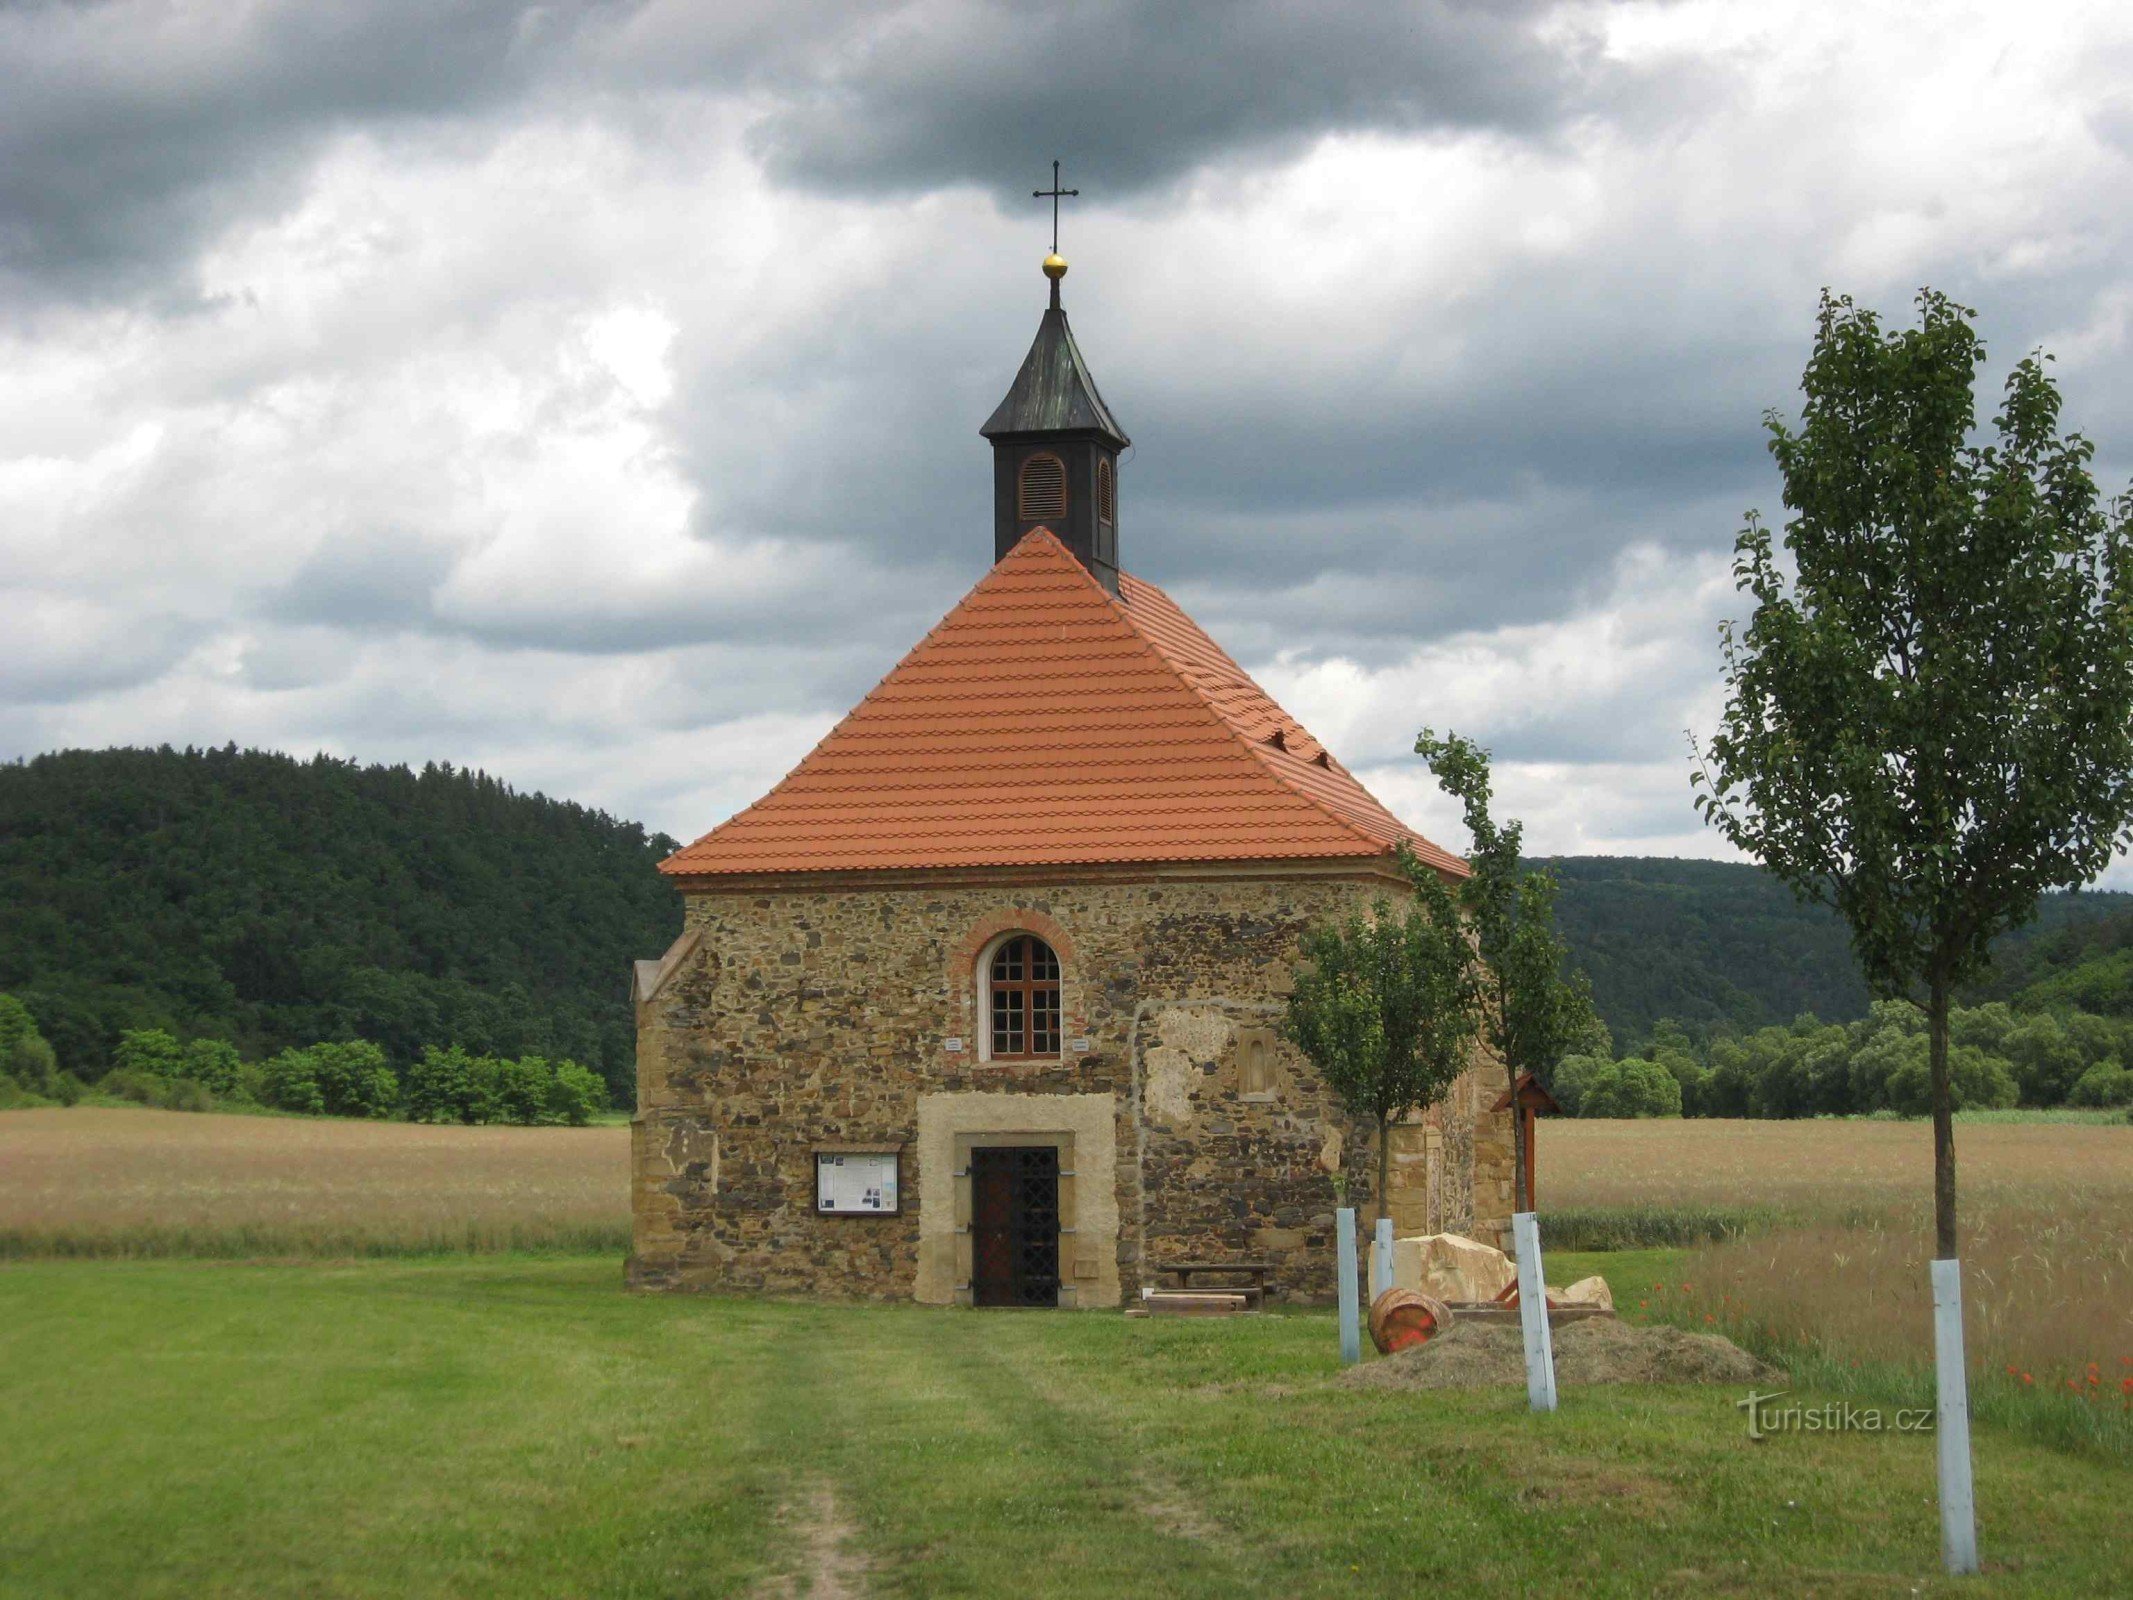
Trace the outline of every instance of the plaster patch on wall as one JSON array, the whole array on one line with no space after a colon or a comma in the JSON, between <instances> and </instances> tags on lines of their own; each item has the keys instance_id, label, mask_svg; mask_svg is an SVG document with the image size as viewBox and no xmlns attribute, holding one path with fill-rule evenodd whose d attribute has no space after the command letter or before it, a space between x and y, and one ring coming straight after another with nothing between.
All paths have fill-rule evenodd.
<instances>
[{"instance_id":1,"label":"plaster patch on wall","mask_svg":"<svg viewBox=\"0 0 2133 1600\"><path fill-rule=\"evenodd\" d=\"M1194 1062L1210 1064L1218 1060L1232 1037L1234 1024L1221 1011L1202 1007L1171 1007L1158 1013L1155 1020L1156 1031L1163 1045L1182 1052Z\"/></svg>"},{"instance_id":2,"label":"plaster patch on wall","mask_svg":"<svg viewBox=\"0 0 2133 1600\"><path fill-rule=\"evenodd\" d=\"M1147 1051L1145 1059L1147 1072L1144 1090L1144 1113L1153 1122L1173 1127L1182 1127L1192 1122L1192 1090L1197 1073L1193 1060L1183 1049L1167 1046L1156 1046Z\"/></svg>"},{"instance_id":3,"label":"plaster patch on wall","mask_svg":"<svg viewBox=\"0 0 2133 1600\"><path fill-rule=\"evenodd\" d=\"M1321 1169L1330 1175L1340 1173L1344 1149L1344 1139L1342 1131L1338 1125L1328 1122L1321 1125L1322 1141L1317 1160Z\"/></svg>"}]
</instances>

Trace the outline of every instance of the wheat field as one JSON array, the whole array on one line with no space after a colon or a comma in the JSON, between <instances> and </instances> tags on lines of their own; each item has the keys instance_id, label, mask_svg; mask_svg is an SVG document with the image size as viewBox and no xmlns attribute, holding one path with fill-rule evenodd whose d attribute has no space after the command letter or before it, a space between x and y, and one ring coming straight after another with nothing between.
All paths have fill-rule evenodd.
<instances>
[{"instance_id":1,"label":"wheat field","mask_svg":"<svg viewBox=\"0 0 2133 1600\"><path fill-rule=\"evenodd\" d=\"M177 1113L151 1110L72 1108L0 1112L0 1256L109 1255L295 1256L416 1254L517 1249L625 1251L628 1238L628 1136L624 1127L546 1128L427 1126L401 1123Z\"/></svg>"},{"instance_id":2,"label":"wheat field","mask_svg":"<svg viewBox=\"0 0 2133 1600\"><path fill-rule=\"evenodd\" d=\"M1694 1325L1724 1326L1835 1367L1921 1370L1932 1313L1926 1263L1933 1254L1931 1129L1925 1123L1831 1120L1743 1121L1556 1122L1541 1129L1535 1165L1544 1227L1551 1208L1652 1218L1673 1211L1738 1217L1745 1225L1689 1251L1673 1281L1623 1284L1617 1293L1632 1306ZM2056 1396L2125 1426L2133 1411L2133 1125L2100 1121L2081 1123L1966 1123L1957 1127L1958 1207L1968 1355L1986 1390Z\"/></svg>"}]
</instances>

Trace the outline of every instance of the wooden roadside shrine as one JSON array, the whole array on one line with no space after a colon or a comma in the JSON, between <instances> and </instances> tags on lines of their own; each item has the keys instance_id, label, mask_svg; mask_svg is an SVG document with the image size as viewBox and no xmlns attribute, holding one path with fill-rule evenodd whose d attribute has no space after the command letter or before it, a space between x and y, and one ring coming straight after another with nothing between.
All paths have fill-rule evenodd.
<instances>
[{"instance_id":1,"label":"wooden roadside shrine","mask_svg":"<svg viewBox=\"0 0 2133 1600\"><path fill-rule=\"evenodd\" d=\"M1525 1190L1514 1210L1529 1211L1534 1210L1534 1134L1536 1118L1539 1114L1560 1115L1561 1108L1531 1072L1520 1074L1516 1084L1517 1122L1516 1136L1522 1143ZM1511 1108L1515 1091L1507 1091L1492 1104L1493 1113Z\"/></svg>"}]
</instances>

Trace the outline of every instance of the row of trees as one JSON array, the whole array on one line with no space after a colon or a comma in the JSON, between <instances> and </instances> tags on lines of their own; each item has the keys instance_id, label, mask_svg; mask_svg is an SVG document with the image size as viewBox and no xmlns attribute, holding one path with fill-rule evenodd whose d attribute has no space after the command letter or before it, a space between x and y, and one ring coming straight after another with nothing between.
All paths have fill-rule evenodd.
<instances>
[{"instance_id":1,"label":"row of trees","mask_svg":"<svg viewBox=\"0 0 2133 1600\"><path fill-rule=\"evenodd\" d=\"M1695 1041L1677 1024L1662 1020L1644 1052L1615 1062L1602 1055L1572 1054L1559 1063L1549 1084L1557 1102L1571 1115L1591 1117L1675 1116L1778 1118L1867 1114L1928 1115L1932 1104L1931 1048L1925 1013L1909 1002L1876 1002L1867 1018L1841 1025L1803 1016L1790 1025ZM1950 1010L1948 1071L1954 1109L2070 1106L2092 1108L2133 1107L2133 1021L2078 1012L2019 1014L2002 1002Z\"/></svg>"},{"instance_id":2,"label":"row of trees","mask_svg":"<svg viewBox=\"0 0 2133 1600\"><path fill-rule=\"evenodd\" d=\"M218 1104L263 1108L292 1114L470 1124L585 1125L610 1103L600 1077L573 1060L528 1055L515 1058L473 1053L459 1046L426 1046L404 1071L396 1071L381 1046L365 1040L319 1042L248 1061L226 1039L180 1039L163 1029L128 1030L121 1035L108 1070L89 1081L65 1070L25 1006L13 996L0 995L0 1104L75 1103L91 1094L177 1110L213 1110Z\"/></svg>"}]
</instances>

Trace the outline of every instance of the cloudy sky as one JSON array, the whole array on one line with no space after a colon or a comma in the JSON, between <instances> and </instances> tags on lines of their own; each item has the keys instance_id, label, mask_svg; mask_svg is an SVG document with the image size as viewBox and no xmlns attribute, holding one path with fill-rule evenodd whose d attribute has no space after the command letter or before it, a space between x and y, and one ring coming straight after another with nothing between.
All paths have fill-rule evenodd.
<instances>
[{"instance_id":1,"label":"cloudy sky","mask_svg":"<svg viewBox=\"0 0 2133 1600\"><path fill-rule=\"evenodd\" d=\"M1540 850L1723 855L1690 809L1686 730L1711 730L1731 540L1747 507L1780 510L1758 417L1793 400L1821 285L1900 315L1924 282L1980 307L1994 371L2042 344L2111 484L2132 473L2133 9L2115 4L1355 3L774 4L509 4L502 0L129 0L0 10L0 756L103 743L241 743L393 761L453 760L692 837L767 788L981 574L991 549L989 456L975 431L1011 379L1041 313L1048 214L1028 192L1066 162L1066 298L1084 351L1137 448L1121 473L1121 545L1405 816L1458 845L1453 813L1408 752L1423 723L1480 737Z\"/></svg>"}]
</instances>

